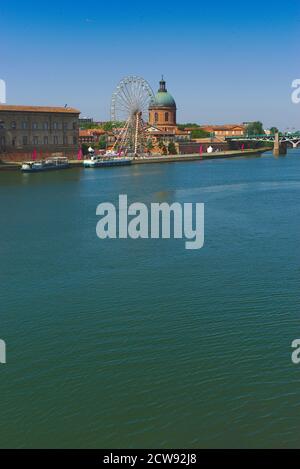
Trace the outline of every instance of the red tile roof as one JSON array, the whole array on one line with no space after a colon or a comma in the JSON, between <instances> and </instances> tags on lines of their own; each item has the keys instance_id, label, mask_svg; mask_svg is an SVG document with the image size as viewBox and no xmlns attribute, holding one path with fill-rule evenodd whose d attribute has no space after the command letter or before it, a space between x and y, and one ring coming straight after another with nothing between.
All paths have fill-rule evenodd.
<instances>
[{"instance_id":1,"label":"red tile roof","mask_svg":"<svg viewBox=\"0 0 300 469\"><path fill-rule=\"evenodd\" d=\"M104 135L106 132L102 129L80 129L79 132L79 136L82 137L87 137L91 136Z\"/></svg>"},{"instance_id":2,"label":"red tile roof","mask_svg":"<svg viewBox=\"0 0 300 469\"><path fill-rule=\"evenodd\" d=\"M79 130L79 137L85 137L94 136L88 131L90 130Z\"/></svg>"},{"instance_id":3,"label":"red tile roof","mask_svg":"<svg viewBox=\"0 0 300 469\"><path fill-rule=\"evenodd\" d=\"M201 128L205 130L211 131L216 130L233 130L237 129L244 130L245 128L245 126L244 125L236 124L227 124L225 125L202 125Z\"/></svg>"}]
</instances>

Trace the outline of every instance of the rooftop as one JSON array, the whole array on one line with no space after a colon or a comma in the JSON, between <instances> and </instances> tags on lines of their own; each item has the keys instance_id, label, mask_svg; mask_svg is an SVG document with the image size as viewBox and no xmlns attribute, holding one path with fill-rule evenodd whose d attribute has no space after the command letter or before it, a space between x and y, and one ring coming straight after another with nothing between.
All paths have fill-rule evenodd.
<instances>
[{"instance_id":1,"label":"rooftop","mask_svg":"<svg viewBox=\"0 0 300 469\"><path fill-rule=\"evenodd\" d=\"M102 129L80 129L79 132L79 136L82 137L87 137L92 136L103 135L107 133Z\"/></svg>"},{"instance_id":2,"label":"rooftop","mask_svg":"<svg viewBox=\"0 0 300 469\"><path fill-rule=\"evenodd\" d=\"M203 129L222 130L230 130L239 129L243 129L246 127L242 124L227 124L223 125L201 125L200 127ZM196 130L193 128L188 128L188 130Z\"/></svg>"},{"instance_id":3,"label":"rooftop","mask_svg":"<svg viewBox=\"0 0 300 469\"><path fill-rule=\"evenodd\" d=\"M66 107L52 107L38 106L8 105L4 104L0 104L0 111L4 111L25 112L30 112L51 113L65 113L80 114L80 111L74 108Z\"/></svg>"}]
</instances>

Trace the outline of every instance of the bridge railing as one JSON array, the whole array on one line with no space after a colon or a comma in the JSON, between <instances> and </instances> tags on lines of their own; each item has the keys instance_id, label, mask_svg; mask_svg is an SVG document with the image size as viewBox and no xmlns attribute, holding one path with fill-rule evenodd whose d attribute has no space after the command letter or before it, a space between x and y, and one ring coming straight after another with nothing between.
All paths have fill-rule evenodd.
<instances>
[{"instance_id":1,"label":"bridge railing","mask_svg":"<svg viewBox=\"0 0 300 469\"><path fill-rule=\"evenodd\" d=\"M226 137L226 140L268 140L272 141L276 138L274 134L269 135L263 134L257 134L259 135L254 135L234 136L234 135ZM300 139L300 134L284 134L280 133L279 136L280 139L285 139L289 140L294 139Z\"/></svg>"}]
</instances>

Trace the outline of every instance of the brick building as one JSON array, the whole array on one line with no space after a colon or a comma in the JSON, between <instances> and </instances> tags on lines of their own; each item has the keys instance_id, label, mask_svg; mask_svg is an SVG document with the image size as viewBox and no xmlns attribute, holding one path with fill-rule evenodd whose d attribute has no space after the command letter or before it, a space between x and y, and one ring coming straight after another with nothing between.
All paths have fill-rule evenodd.
<instances>
[{"instance_id":1,"label":"brick building","mask_svg":"<svg viewBox=\"0 0 300 469\"><path fill-rule=\"evenodd\" d=\"M78 137L78 120L80 112L76 109L67 107L16 106L15 105L0 105L0 160L7 161L21 161L30 159L34 150L43 158L58 154L64 155L71 158L77 154L79 142Z\"/></svg>"},{"instance_id":2,"label":"brick building","mask_svg":"<svg viewBox=\"0 0 300 469\"><path fill-rule=\"evenodd\" d=\"M214 136L219 138L225 140L226 137L243 136L245 132L245 125L241 124L230 124L226 125L207 125L201 126L201 129L207 132L214 134Z\"/></svg>"},{"instance_id":3,"label":"brick building","mask_svg":"<svg viewBox=\"0 0 300 469\"><path fill-rule=\"evenodd\" d=\"M98 143L100 139L106 138L106 136L107 132L106 132L102 129L80 129L79 132L79 140L80 144L87 143L87 144Z\"/></svg>"}]
</instances>

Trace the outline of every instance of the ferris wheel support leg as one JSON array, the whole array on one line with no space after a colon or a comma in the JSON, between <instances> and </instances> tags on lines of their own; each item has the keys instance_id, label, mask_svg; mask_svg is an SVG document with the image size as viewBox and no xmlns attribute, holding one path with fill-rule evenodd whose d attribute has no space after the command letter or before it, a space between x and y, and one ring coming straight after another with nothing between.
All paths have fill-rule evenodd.
<instances>
[{"instance_id":1,"label":"ferris wheel support leg","mask_svg":"<svg viewBox=\"0 0 300 469\"><path fill-rule=\"evenodd\" d=\"M138 145L138 136L139 120L139 115L140 114L136 113L136 117L135 130L135 140L134 151L135 155L137 155Z\"/></svg>"}]
</instances>

